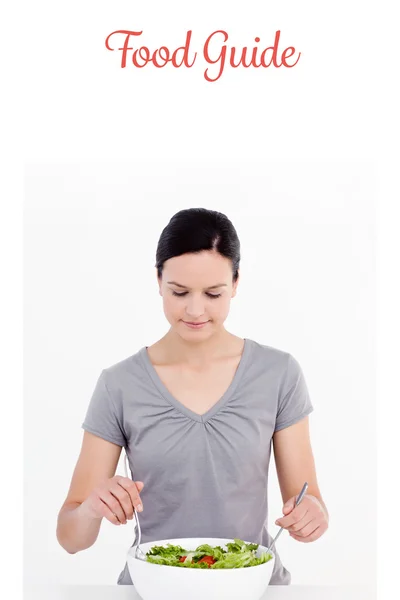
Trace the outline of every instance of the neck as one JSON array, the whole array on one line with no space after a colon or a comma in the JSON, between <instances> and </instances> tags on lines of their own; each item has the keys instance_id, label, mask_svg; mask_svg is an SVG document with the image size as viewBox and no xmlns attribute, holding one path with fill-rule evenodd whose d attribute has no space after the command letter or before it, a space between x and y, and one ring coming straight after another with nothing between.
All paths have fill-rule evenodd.
<instances>
[{"instance_id":1,"label":"neck","mask_svg":"<svg viewBox=\"0 0 400 600\"><path fill-rule=\"evenodd\" d=\"M232 345L233 342L238 339L230 333L223 327L220 332L216 333L211 337L203 342L192 343L183 339L172 329L160 340L160 344L168 353L169 360L173 362L181 362L194 365L204 364L212 359L218 358L225 355Z\"/></svg>"}]
</instances>

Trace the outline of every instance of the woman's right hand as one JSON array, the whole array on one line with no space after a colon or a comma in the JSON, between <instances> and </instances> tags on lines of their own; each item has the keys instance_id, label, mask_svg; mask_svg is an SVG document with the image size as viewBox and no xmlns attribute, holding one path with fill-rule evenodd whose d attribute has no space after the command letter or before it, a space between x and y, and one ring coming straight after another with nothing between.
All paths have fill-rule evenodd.
<instances>
[{"instance_id":1,"label":"woman's right hand","mask_svg":"<svg viewBox=\"0 0 400 600\"><path fill-rule=\"evenodd\" d=\"M140 513L143 509L142 503L139 495L144 486L143 482L135 482L128 478L117 475L107 480L103 483L95 488L86 499L82 503L80 507L81 514L87 515L94 519L106 519L115 525L125 524L133 518L133 506Z\"/></svg>"}]
</instances>

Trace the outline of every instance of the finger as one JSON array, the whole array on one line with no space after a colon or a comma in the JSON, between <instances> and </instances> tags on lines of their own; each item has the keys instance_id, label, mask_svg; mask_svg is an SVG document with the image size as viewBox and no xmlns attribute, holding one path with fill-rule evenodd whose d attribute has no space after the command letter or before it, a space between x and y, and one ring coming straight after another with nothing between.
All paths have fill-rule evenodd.
<instances>
[{"instance_id":1,"label":"finger","mask_svg":"<svg viewBox=\"0 0 400 600\"><path fill-rule=\"evenodd\" d=\"M296 506L296 499L297 498L293 497L283 506L282 511L284 516L285 516L292 512Z\"/></svg>"},{"instance_id":2,"label":"finger","mask_svg":"<svg viewBox=\"0 0 400 600\"><path fill-rule=\"evenodd\" d=\"M304 518L308 510L307 507L299 505L288 515L279 519L274 523L277 525L283 527L286 529L290 526Z\"/></svg>"},{"instance_id":3,"label":"finger","mask_svg":"<svg viewBox=\"0 0 400 600\"><path fill-rule=\"evenodd\" d=\"M97 511L102 517L106 519L110 522L115 525L119 525L121 524L119 520L116 515L112 512L108 506L102 501L100 497L99 496L95 502L95 507Z\"/></svg>"},{"instance_id":4,"label":"finger","mask_svg":"<svg viewBox=\"0 0 400 600\"><path fill-rule=\"evenodd\" d=\"M108 490L104 490L100 495L100 498L107 506L116 517L120 523L124 524L127 522L125 514L123 509L118 499Z\"/></svg>"},{"instance_id":5,"label":"finger","mask_svg":"<svg viewBox=\"0 0 400 600\"><path fill-rule=\"evenodd\" d=\"M313 533L320 525L320 521L319 523L315 518L307 524L305 526L294 532L298 537L303 537L303 538L307 537Z\"/></svg>"},{"instance_id":6,"label":"finger","mask_svg":"<svg viewBox=\"0 0 400 600\"><path fill-rule=\"evenodd\" d=\"M122 477L118 477L117 480L118 484L126 490L130 496L133 505L138 512L142 512L143 508L142 502L139 493L138 489L134 481L128 478Z\"/></svg>"},{"instance_id":7,"label":"finger","mask_svg":"<svg viewBox=\"0 0 400 600\"><path fill-rule=\"evenodd\" d=\"M303 536L298 535L294 533L290 533L290 536L299 541L304 543L308 543L314 541L319 538L322 534L323 532L321 526L317 526L311 534L305 537Z\"/></svg>"},{"instance_id":8,"label":"finger","mask_svg":"<svg viewBox=\"0 0 400 600\"><path fill-rule=\"evenodd\" d=\"M130 495L118 482L116 482L110 486L109 490L112 495L118 500L124 512L125 518L130 521L133 517L133 513L134 509Z\"/></svg>"},{"instance_id":9,"label":"finger","mask_svg":"<svg viewBox=\"0 0 400 600\"><path fill-rule=\"evenodd\" d=\"M137 488L139 492L139 493L143 490L144 486L144 483L140 481L136 481L135 483Z\"/></svg>"},{"instance_id":10,"label":"finger","mask_svg":"<svg viewBox=\"0 0 400 600\"><path fill-rule=\"evenodd\" d=\"M120 478L117 483L129 494L131 501L132 506L136 508L140 513L143 509L143 507L138 488L135 482L130 479L126 478ZM140 483L144 485L141 481Z\"/></svg>"},{"instance_id":11,"label":"finger","mask_svg":"<svg viewBox=\"0 0 400 600\"><path fill-rule=\"evenodd\" d=\"M288 531L293 532L298 534L304 528L314 521L316 521L316 519L314 515L312 515L308 510L306 514L302 519L299 520L299 521L288 527Z\"/></svg>"}]
</instances>

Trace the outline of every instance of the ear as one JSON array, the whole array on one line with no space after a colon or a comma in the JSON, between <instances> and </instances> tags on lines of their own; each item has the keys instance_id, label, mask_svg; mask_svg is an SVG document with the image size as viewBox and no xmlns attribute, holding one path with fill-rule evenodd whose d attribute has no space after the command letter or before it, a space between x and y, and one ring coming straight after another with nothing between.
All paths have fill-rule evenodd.
<instances>
[{"instance_id":1,"label":"ear","mask_svg":"<svg viewBox=\"0 0 400 600\"><path fill-rule=\"evenodd\" d=\"M158 273L156 269L156 276L159 289L159 295L162 296L162 292L161 287L162 282L161 277L158 276Z\"/></svg>"},{"instance_id":2,"label":"ear","mask_svg":"<svg viewBox=\"0 0 400 600\"><path fill-rule=\"evenodd\" d=\"M239 279L240 275L238 271L238 277L234 283L233 285L232 294L232 298L236 296L238 284L239 283Z\"/></svg>"}]
</instances>

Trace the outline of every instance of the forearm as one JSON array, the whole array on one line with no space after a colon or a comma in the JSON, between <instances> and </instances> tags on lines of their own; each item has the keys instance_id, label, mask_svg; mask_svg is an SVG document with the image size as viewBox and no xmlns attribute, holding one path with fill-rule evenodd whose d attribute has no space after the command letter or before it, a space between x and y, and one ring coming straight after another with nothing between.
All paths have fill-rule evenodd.
<instances>
[{"instance_id":1,"label":"forearm","mask_svg":"<svg viewBox=\"0 0 400 600\"><path fill-rule=\"evenodd\" d=\"M71 503L63 507L58 515L57 532L57 539L61 546L68 552L73 554L86 549L94 544L98 536L102 519L88 515L82 504L76 503Z\"/></svg>"},{"instance_id":2,"label":"forearm","mask_svg":"<svg viewBox=\"0 0 400 600\"><path fill-rule=\"evenodd\" d=\"M278 478L283 502L284 504L291 498L298 496L306 480L308 483L307 495L313 496L318 500L328 517L328 511L320 492L317 479L315 463L310 441L308 417L295 424L274 434L274 452Z\"/></svg>"}]
</instances>

